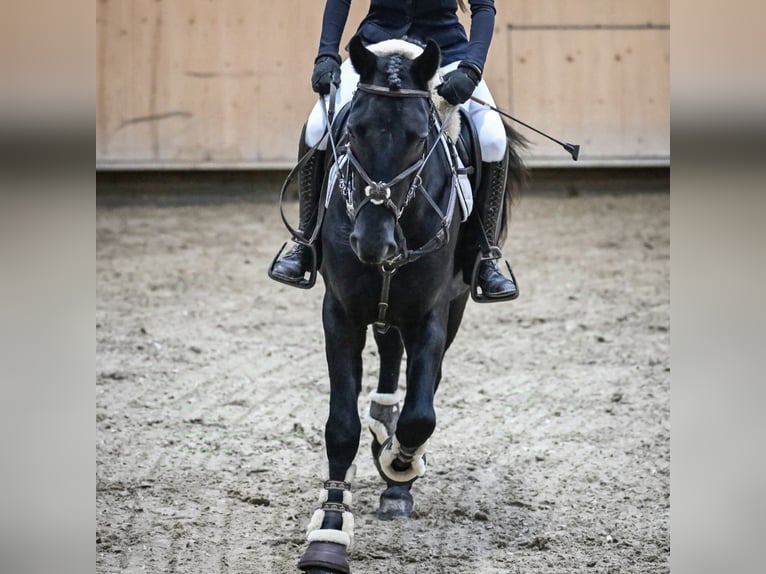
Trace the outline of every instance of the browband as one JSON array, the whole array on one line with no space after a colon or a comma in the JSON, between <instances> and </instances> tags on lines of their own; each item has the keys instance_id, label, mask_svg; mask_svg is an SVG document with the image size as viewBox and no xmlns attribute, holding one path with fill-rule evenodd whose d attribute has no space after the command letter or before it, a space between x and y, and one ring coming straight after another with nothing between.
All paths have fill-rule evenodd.
<instances>
[{"instance_id":1,"label":"browband","mask_svg":"<svg viewBox=\"0 0 766 574\"><path fill-rule=\"evenodd\" d=\"M369 93L391 97L416 98L423 98L430 99L431 95L430 91L410 89L396 89L396 90L386 87L363 83L359 83L356 89Z\"/></svg>"}]
</instances>

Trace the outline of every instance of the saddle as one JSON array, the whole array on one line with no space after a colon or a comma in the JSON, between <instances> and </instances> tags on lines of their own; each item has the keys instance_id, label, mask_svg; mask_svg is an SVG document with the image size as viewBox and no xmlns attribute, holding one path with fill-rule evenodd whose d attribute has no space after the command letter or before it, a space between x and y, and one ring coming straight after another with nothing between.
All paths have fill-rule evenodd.
<instances>
[{"instance_id":1,"label":"saddle","mask_svg":"<svg viewBox=\"0 0 766 574\"><path fill-rule=\"evenodd\" d=\"M470 116L466 113L464 109L459 108L460 120L460 135L454 145L458 156L463 165L467 170L469 181L474 192L479 189L482 174L481 173L482 160L481 151L477 130Z\"/></svg>"}]
</instances>

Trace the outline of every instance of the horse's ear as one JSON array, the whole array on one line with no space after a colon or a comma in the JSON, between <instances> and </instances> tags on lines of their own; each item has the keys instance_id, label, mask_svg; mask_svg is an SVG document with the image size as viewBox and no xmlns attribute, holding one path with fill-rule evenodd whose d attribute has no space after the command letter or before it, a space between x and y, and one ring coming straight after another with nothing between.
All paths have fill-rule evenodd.
<instances>
[{"instance_id":1,"label":"horse's ear","mask_svg":"<svg viewBox=\"0 0 766 574\"><path fill-rule=\"evenodd\" d=\"M351 61L354 68L360 78L368 78L376 71L377 56L364 46L360 36L356 35L350 40L348 47Z\"/></svg>"},{"instance_id":2,"label":"horse's ear","mask_svg":"<svg viewBox=\"0 0 766 574\"><path fill-rule=\"evenodd\" d=\"M411 68L411 72L415 80L422 85L427 85L429 81L433 78L440 66L441 56L440 50L436 42L429 39L423 53L413 61Z\"/></svg>"}]
</instances>

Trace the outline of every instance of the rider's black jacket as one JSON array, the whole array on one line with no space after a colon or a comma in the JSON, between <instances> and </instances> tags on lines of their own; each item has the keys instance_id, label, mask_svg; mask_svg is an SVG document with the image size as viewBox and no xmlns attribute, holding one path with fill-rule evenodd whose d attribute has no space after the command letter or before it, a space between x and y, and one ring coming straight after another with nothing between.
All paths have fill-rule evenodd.
<instances>
[{"instance_id":1,"label":"rider's black jacket","mask_svg":"<svg viewBox=\"0 0 766 574\"><path fill-rule=\"evenodd\" d=\"M470 63L483 70L492 36L495 17L494 0L469 0L471 15L470 42L457 15L457 0L371 0L369 12L357 30L365 44L406 36L423 40L431 38L438 44L442 52L442 66L459 60ZM327 0L324 13L318 57L327 55L336 56L339 52L339 45L352 0Z\"/></svg>"}]
</instances>

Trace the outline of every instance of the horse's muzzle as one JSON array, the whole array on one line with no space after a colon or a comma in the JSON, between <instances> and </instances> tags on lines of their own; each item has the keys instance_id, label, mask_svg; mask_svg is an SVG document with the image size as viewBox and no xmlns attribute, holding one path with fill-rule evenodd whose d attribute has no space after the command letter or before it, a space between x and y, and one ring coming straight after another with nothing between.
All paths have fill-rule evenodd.
<instances>
[{"instance_id":1,"label":"horse's muzzle","mask_svg":"<svg viewBox=\"0 0 766 574\"><path fill-rule=\"evenodd\" d=\"M352 234L350 238L351 248L362 263L374 265L379 265L392 258L397 253L397 244L392 240L377 244L365 243L361 241L358 237Z\"/></svg>"},{"instance_id":2,"label":"horse's muzzle","mask_svg":"<svg viewBox=\"0 0 766 574\"><path fill-rule=\"evenodd\" d=\"M397 252L398 247L395 239L393 221L378 220L365 222L364 218L358 218L349 239L352 250L362 263L374 265L379 265L392 258Z\"/></svg>"}]
</instances>

